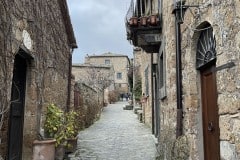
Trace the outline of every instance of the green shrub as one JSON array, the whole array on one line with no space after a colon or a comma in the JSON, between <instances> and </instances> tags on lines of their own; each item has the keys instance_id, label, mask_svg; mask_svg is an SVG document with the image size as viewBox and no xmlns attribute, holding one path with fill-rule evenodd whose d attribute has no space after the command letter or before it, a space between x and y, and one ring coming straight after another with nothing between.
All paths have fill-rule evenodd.
<instances>
[{"instance_id":1,"label":"green shrub","mask_svg":"<svg viewBox=\"0 0 240 160\"><path fill-rule=\"evenodd\" d=\"M68 138L73 138L77 136L79 129L77 121L78 117L78 116L77 112L73 111L69 111L68 113L65 113L59 108L55 105L54 104L50 104L47 108L46 118L44 124L44 128L45 138L52 138L56 139L56 146L61 145L59 144L64 144Z\"/></svg>"},{"instance_id":2,"label":"green shrub","mask_svg":"<svg viewBox=\"0 0 240 160\"><path fill-rule=\"evenodd\" d=\"M141 77L140 76L136 76L135 83L133 90L133 93L136 101L140 101L142 94L142 84Z\"/></svg>"}]
</instances>

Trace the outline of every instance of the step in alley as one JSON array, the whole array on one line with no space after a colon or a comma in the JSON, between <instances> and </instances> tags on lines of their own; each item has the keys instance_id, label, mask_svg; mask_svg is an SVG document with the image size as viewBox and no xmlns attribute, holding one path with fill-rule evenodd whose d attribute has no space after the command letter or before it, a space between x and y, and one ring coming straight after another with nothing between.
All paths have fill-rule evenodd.
<instances>
[{"instance_id":1,"label":"step in alley","mask_svg":"<svg viewBox=\"0 0 240 160\"><path fill-rule=\"evenodd\" d=\"M109 104L103 111L100 119L91 126L83 131L79 133L78 143L78 147L77 151L69 156L69 160L154 160L156 152L155 145L153 137L151 133L151 129L147 127L142 123L139 122L136 114L134 114L132 110L123 110L123 106L127 104L127 102L118 102L114 104Z\"/></svg>"}]
</instances>

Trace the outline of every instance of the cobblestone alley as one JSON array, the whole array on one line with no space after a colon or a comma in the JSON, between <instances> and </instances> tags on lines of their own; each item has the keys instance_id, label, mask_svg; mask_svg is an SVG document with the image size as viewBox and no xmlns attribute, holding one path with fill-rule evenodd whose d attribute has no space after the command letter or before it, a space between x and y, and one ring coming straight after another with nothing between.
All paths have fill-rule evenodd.
<instances>
[{"instance_id":1,"label":"cobblestone alley","mask_svg":"<svg viewBox=\"0 0 240 160\"><path fill-rule=\"evenodd\" d=\"M117 102L119 103L109 105L105 107L101 117L99 121L95 122L92 126L80 132L79 136L78 145L78 150L73 154L69 156L71 160L155 160L155 146L153 138L151 134L151 130L142 123L137 120L137 116L134 114L132 110L123 110L123 106L127 102Z\"/></svg>"}]
</instances>

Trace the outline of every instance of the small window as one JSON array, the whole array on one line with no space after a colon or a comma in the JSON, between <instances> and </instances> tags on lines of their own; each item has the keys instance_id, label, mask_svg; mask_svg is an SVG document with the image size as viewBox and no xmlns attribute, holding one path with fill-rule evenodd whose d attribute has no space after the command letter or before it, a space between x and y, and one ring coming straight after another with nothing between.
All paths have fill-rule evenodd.
<instances>
[{"instance_id":1,"label":"small window","mask_svg":"<svg viewBox=\"0 0 240 160\"><path fill-rule=\"evenodd\" d=\"M110 64L110 60L108 59L106 59L105 62L106 65L109 65Z\"/></svg>"},{"instance_id":2,"label":"small window","mask_svg":"<svg viewBox=\"0 0 240 160\"><path fill-rule=\"evenodd\" d=\"M165 43L164 38L160 48L159 53L159 65L158 63L159 76L158 74L159 84L160 98L162 101L165 97L166 99L167 94L166 96L166 60L164 48L165 48Z\"/></svg>"},{"instance_id":3,"label":"small window","mask_svg":"<svg viewBox=\"0 0 240 160\"><path fill-rule=\"evenodd\" d=\"M117 79L122 79L122 73L118 72L120 73L117 73Z\"/></svg>"}]
</instances>

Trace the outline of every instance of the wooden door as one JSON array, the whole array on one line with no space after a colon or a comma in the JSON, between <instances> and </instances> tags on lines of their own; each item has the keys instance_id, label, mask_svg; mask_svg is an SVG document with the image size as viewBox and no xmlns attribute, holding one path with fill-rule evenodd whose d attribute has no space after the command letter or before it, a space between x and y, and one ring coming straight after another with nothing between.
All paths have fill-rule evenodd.
<instances>
[{"instance_id":1,"label":"wooden door","mask_svg":"<svg viewBox=\"0 0 240 160\"><path fill-rule=\"evenodd\" d=\"M203 128L204 148L204 154L205 160L219 160L220 158L219 133L219 118L218 113L217 98L216 77L215 69L215 65L213 65L207 68L206 68L201 71L201 75L202 103L202 110Z\"/></svg>"},{"instance_id":2,"label":"wooden door","mask_svg":"<svg viewBox=\"0 0 240 160\"><path fill-rule=\"evenodd\" d=\"M22 150L23 130L24 111L25 101L25 95L26 75L26 67L27 67L26 63L26 59L22 58L18 53L15 58L14 68L13 72L12 87L11 103L10 110L9 132L8 151L8 159L11 160L21 160L22 158Z\"/></svg>"}]
</instances>

